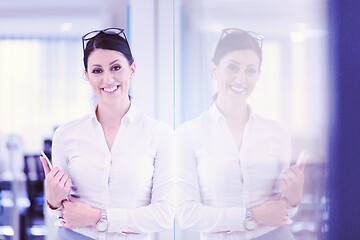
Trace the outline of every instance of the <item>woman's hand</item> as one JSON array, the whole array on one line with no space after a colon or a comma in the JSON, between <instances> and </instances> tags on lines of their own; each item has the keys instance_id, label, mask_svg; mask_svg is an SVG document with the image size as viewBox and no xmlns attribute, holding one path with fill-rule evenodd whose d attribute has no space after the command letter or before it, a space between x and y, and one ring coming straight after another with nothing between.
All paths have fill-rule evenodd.
<instances>
[{"instance_id":1,"label":"woman's hand","mask_svg":"<svg viewBox=\"0 0 360 240\"><path fill-rule=\"evenodd\" d=\"M40 157L44 170L45 174L45 191L46 199L51 208L55 208L54 209L58 208L62 205L62 201L67 197L70 191L71 184L71 180L68 175L57 167L54 167L51 171L50 169L45 159L46 158Z\"/></svg>"},{"instance_id":2,"label":"woman's hand","mask_svg":"<svg viewBox=\"0 0 360 240\"><path fill-rule=\"evenodd\" d=\"M254 220L258 223L256 224L261 224L269 226L283 226L287 224L286 214L287 214L286 202L283 198L282 200L280 194L275 197L275 198L264 203L259 206L252 209L253 215Z\"/></svg>"},{"instance_id":3,"label":"woman's hand","mask_svg":"<svg viewBox=\"0 0 360 240\"><path fill-rule=\"evenodd\" d=\"M79 228L83 227L96 226L100 218L100 209L93 208L83 203L72 198L70 198L70 201L64 201L63 204L62 216L66 223L63 223L62 227L67 228Z\"/></svg>"},{"instance_id":4,"label":"woman's hand","mask_svg":"<svg viewBox=\"0 0 360 240\"><path fill-rule=\"evenodd\" d=\"M293 165L284 172L281 179L280 180L280 185L283 196L286 200L289 207L296 207L300 202L303 194L304 180L305 179L304 174L304 169L305 165L300 165L300 167Z\"/></svg>"}]
</instances>

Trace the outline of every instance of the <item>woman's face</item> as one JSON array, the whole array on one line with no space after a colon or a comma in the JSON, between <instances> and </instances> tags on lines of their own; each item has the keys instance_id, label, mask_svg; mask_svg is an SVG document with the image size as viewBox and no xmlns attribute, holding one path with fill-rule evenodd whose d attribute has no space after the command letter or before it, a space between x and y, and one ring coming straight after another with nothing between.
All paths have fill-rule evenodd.
<instances>
[{"instance_id":1,"label":"woman's face","mask_svg":"<svg viewBox=\"0 0 360 240\"><path fill-rule=\"evenodd\" d=\"M253 50L249 49L241 50L232 51L226 54L220 61L218 65L212 62L211 65L211 73L213 77L217 82L218 86L218 99L224 100L228 100L241 101L245 102L248 97L252 92L255 86L257 80L260 73L259 67L260 61L258 56Z\"/></svg>"},{"instance_id":2,"label":"woman's face","mask_svg":"<svg viewBox=\"0 0 360 240\"><path fill-rule=\"evenodd\" d=\"M112 104L121 102L128 101L128 93L130 85L130 81L133 77L135 72L135 63L129 65L128 61L123 54L117 51L113 50L99 49L95 49L90 55L88 59L87 71L84 72L95 94L98 96L100 103Z\"/></svg>"}]
</instances>

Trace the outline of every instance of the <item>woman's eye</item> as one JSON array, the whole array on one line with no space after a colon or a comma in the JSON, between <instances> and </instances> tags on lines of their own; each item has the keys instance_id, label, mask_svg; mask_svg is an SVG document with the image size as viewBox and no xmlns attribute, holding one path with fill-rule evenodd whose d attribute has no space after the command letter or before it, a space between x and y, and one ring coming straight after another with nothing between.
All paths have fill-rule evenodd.
<instances>
[{"instance_id":1,"label":"woman's eye","mask_svg":"<svg viewBox=\"0 0 360 240\"><path fill-rule=\"evenodd\" d=\"M102 73L102 70L100 69L93 69L92 72L93 74L97 74Z\"/></svg>"},{"instance_id":2,"label":"woman's eye","mask_svg":"<svg viewBox=\"0 0 360 240\"><path fill-rule=\"evenodd\" d=\"M237 66L234 64L229 64L227 67L228 70L234 72L239 70L238 66Z\"/></svg>"},{"instance_id":3,"label":"woman's eye","mask_svg":"<svg viewBox=\"0 0 360 240\"><path fill-rule=\"evenodd\" d=\"M249 74L256 74L257 72L258 71L254 68L248 68L247 70L246 68L246 73Z\"/></svg>"},{"instance_id":4,"label":"woman's eye","mask_svg":"<svg viewBox=\"0 0 360 240\"><path fill-rule=\"evenodd\" d=\"M117 65L113 66L111 70L115 71L119 71L121 68L121 66L120 65Z\"/></svg>"}]
</instances>

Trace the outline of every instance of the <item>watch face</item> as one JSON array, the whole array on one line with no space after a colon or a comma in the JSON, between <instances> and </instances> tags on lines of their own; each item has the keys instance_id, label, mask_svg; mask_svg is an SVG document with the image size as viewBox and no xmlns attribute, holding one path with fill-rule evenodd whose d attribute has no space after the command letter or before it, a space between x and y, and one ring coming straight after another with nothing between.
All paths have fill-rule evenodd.
<instances>
[{"instance_id":1,"label":"watch face","mask_svg":"<svg viewBox=\"0 0 360 240\"><path fill-rule=\"evenodd\" d=\"M253 230L255 229L257 225L255 221L252 219L247 220L245 222L245 226L247 230Z\"/></svg>"},{"instance_id":2,"label":"watch face","mask_svg":"<svg viewBox=\"0 0 360 240\"><path fill-rule=\"evenodd\" d=\"M101 220L97 223L97 227L98 231L102 232L106 231L108 226L107 221L103 220Z\"/></svg>"}]
</instances>

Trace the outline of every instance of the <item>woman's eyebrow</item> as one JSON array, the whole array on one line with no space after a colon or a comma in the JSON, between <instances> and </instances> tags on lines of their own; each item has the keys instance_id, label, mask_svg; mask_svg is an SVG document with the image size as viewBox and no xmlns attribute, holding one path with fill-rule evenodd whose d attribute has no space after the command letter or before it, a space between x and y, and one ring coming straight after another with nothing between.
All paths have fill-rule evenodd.
<instances>
[{"instance_id":1,"label":"woman's eyebrow","mask_svg":"<svg viewBox=\"0 0 360 240\"><path fill-rule=\"evenodd\" d=\"M238 65L240 65L240 63L235 60L231 59L230 60L230 61Z\"/></svg>"},{"instance_id":2,"label":"woman's eyebrow","mask_svg":"<svg viewBox=\"0 0 360 240\"><path fill-rule=\"evenodd\" d=\"M231 59L229 61L235 64L240 65L240 63L235 60ZM248 64L248 66L255 66L256 68L256 64Z\"/></svg>"},{"instance_id":3,"label":"woman's eyebrow","mask_svg":"<svg viewBox=\"0 0 360 240\"><path fill-rule=\"evenodd\" d=\"M113 61L108 64L111 65L117 62L117 61L121 62L121 60L119 59L117 59Z\"/></svg>"}]
</instances>

